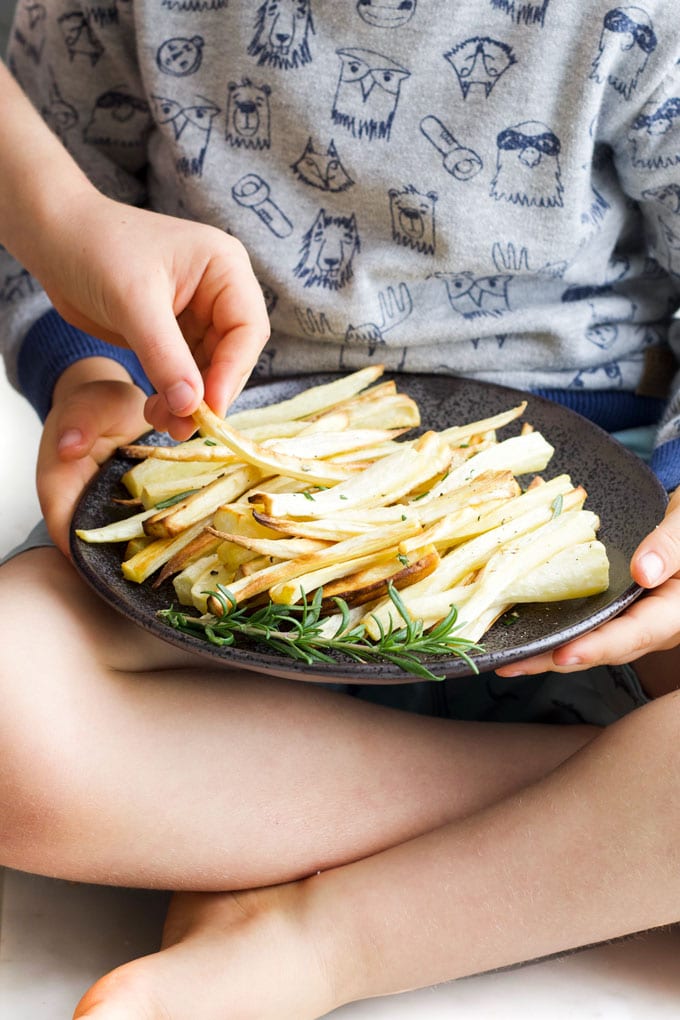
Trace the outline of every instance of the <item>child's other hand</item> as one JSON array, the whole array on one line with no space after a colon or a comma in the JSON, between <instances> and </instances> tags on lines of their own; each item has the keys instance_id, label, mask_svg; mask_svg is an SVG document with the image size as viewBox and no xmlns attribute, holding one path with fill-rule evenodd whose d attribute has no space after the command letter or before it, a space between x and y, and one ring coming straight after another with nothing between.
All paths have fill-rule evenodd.
<instances>
[{"instance_id":1,"label":"child's other hand","mask_svg":"<svg viewBox=\"0 0 680 1020\"><path fill-rule=\"evenodd\" d=\"M47 231L36 259L39 277L56 309L72 324L111 343L134 349L158 394L149 398L145 417L158 430L170 432L176 439L188 439L195 427L190 416L203 398L221 415L241 389L270 333L264 299L244 248L236 239L213 227L124 205L89 190L57 225L58 230Z\"/></svg>"},{"instance_id":2,"label":"child's other hand","mask_svg":"<svg viewBox=\"0 0 680 1020\"><path fill-rule=\"evenodd\" d=\"M555 650L496 670L500 676L509 676L554 671L565 673L586 669L595 665L628 663L650 653L668 650L680 646L680 488L671 496L664 519L658 527L640 543L631 560L631 572L635 581L649 591L622 614L593 631Z\"/></svg>"},{"instance_id":3,"label":"child's other hand","mask_svg":"<svg viewBox=\"0 0 680 1020\"><path fill-rule=\"evenodd\" d=\"M52 408L46 420L39 449L37 468L37 489L42 510L51 536L62 552L69 557L69 526L77 502L85 486L118 445L132 441L149 428L144 417L145 394L129 378L124 369L116 363L104 358L89 358L71 365L61 376L55 388Z\"/></svg>"}]
</instances>

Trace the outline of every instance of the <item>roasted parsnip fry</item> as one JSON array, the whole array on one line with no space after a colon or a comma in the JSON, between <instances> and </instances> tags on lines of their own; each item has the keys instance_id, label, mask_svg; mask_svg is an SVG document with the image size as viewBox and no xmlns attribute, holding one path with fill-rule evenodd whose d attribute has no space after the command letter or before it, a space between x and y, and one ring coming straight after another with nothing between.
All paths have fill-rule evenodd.
<instances>
[{"instance_id":1,"label":"roasted parsnip fry","mask_svg":"<svg viewBox=\"0 0 680 1020\"><path fill-rule=\"evenodd\" d=\"M290 399L268 406L240 412L236 412L228 417L229 425L240 430L265 423L300 419L316 415L347 400L367 387L384 373L384 365L374 365L328 383L308 388Z\"/></svg>"},{"instance_id":2,"label":"roasted parsnip fry","mask_svg":"<svg viewBox=\"0 0 680 1020\"><path fill-rule=\"evenodd\" d=\"M133 498L141 498L143 487L153 479L163 478L167 479L175 477L191 475L199 475L205 471L205 465L197 462L189 463L164 461L154 457L150 457L134 465L122 476L121 481Z\"/></svg>"},{"instance_id":3,"label":"roasted parsnip fry","mask_svg":"<svg viewBox=\"0 0 680 1020\"><path fill-rule=\"evenodd\" d=\"M555 450L538 431L528 434L514 437L490 446L450 472L425 498L428 501L438 497L473 479L483 472L491 470L509 470L515 475L540 472L545 469Z\"/></svg>"},{"instance_id":4,"label":"roasted parsnip fry","mask_svg":"<svg viewBox=\"0 0 680 1020\"><path fill-rule=\"evenodd\" d=\"M233 469L222 465L195 475L188 474L175 478L166 479L162 477L153 479L143 487L141 495L142 504L147 508L151 508L182 493L204 488L224 476L225 471Z\"/></svg>"},{"instance_id":5,"label":"roasted parsnip fry","mask_svg":"<svg viewBox=\"0 0 680 1020\"><path fill-rule=\"evenodd\" d=\"M209 485L171 507L161 511L143 522L145 533L158 538L175 536L199 519L203 519L216 511L218 507L239 497L243 491L252 485L261 473L254 466L244 466L232 470Z\"/></svg>"},{"instance_id":6,"label":"roasted parsnip fry","mask_svg":"<svg viewBox=\"0 0 680 1020\"><path fill-rule=\"evenodd\" d=\"M209 526L207 531L223 542L236 544L261 556L275 557L280 560L291 559L326 548L330 545L330 541L295 538L287 539L271 539L254 537L224 532Z\"/></svg>"},{"instance_id":7,"label":"roasted parsnip fry","mask_svg":"<svg viewBox=\"0 0 680 1020\"><path fill-rule=\"evenodd\" d=\"M122 562L122 570L124 575L128 580L141 583L162 566L200 533L208 522L208 518L204 518L181 532L175 537L159 539L151 543L131 558Z\"/></svg>"},{"instance_id":8,"label":"roasted parsnip fry","mask_svg":"<svg viewBox=\"0 0 680 1020\"><path fill-rule=\"evenodd\" d=\"M322 604L325 611L331 612L335 609L334 597L342 598L349 607L367 603L386 596L389 582L398 590L425 578L435 570L439 562L439 556L435 547L428 545L416 550L411 557L397 556L395 559L355 573L333 582L325 584L323 589L324 599Z\"/></svg>"},{"instance_id":9,"label":"roasted parsnip fry","mask_svg":"<svg viewBox=\"0 0 680 1020\"><path fill-rule=\"evenodd\" d=\"M365 451L370 457L373 448L393 439L402 434L402 429L392 429L348 429L339 432L321 431L298 436L293 440L276 440L266 444L267 448L282 454L303 458L328 458L350 453L354 454L358 451Z\"/></svg>"},{"instance_id":10,"label":"roasted parsnip fry","mask_svg":"<svg viewBox=\"0 0 680 1020\"><path fill-rule=\"evenodd\" d=\"M226 582L232 579L225 573L220 573L221 564L215 554L209 554L190 564L174 577L173 586L180 604L186 606L193 606L192 589L197 582L202 582L203 587L207 589L214 589L216 578L223 577ZM205 596L204 598L203 611L205 611ZM202 585L198 584L199 590Z\"/></svg>"},{"instance_id":11,"label":"roasted parsnip fry","mask_svg":"<svg viewBox=\"0 0 680 1020\"><path fill-rule=\"evenodd\" d=\"M206 528L202 531L191 541L184 546L164 564L157 577L154 581L152 587L157 588L169 578L185 569L191 564L202 558L215 553L220 543L219 539Z\"/></svg>"},{"instance_id":12,"label":"roasted parsnip fry","mask_svg":"<svg viewBox=\"0 0 680 1020\"><path fill-rule=\"evenodd\" d=\"M156 511L153 507L121 520L112 522L102 527L91 529L76 529L76 536L89 543L107 543L126 542L133 539L145 537L144 524Z\"/></svg>"},{"instance_id":13,"label":"roasted parsnip fry","mask_svg":"<svg viewBox=\"0 0 680 1020\"><path fill-rule=\"evenodd\" d=\"M371 522L335 519L298 520L287 517L275 517L254 509L253 517L257 522L273 531L296 537L335 541L371 532L376 526ZM400 514L395 517L391 517L387 523L394 523L407 519L404 514Z\"/></svg>"},{"instance_id":14,"label":"roasted parsnip fry","mask_svg":"<svg viewBox=\"0 0 680 1020\"><path fill-rule=\"evenodd\" d=\"M453 426L440 432L441 436L454 447L472 437L495 431L505 426L520 417L526 409L527 402L523 401L516 407L488 418L462 425Z\"/></svg>"}]
</instances>

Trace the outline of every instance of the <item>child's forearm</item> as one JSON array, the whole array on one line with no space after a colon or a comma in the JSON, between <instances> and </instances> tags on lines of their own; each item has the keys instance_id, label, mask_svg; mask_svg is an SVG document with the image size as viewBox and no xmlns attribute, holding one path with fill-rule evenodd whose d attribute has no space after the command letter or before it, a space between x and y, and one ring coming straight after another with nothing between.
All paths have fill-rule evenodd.
<instances>
[{"instance_id":1,"label":"child's forearm","mask_svg":"<svg viewBox=\"0 0 680 1020\"><path fill-rule=\"evenodd\" d=\"M96 191L83 172L44 122L4 65L0 62L0 92L3 97L3 113L0 124L0 242L29 270L40 278L45 248L44 241L66 213L71 203L86 194L91 194Z\"/></svg>"}]
</instances>

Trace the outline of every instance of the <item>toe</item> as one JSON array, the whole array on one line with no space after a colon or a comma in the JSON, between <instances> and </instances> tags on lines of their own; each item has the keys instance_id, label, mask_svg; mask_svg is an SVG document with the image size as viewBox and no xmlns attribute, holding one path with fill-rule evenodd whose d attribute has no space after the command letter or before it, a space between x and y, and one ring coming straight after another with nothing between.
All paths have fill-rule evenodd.
<instances>
[{"instance_id":1,"label":"toe","mask_svg":"<svg viewBox=\"0 0 680 1020\"><path fill-rule=\"evenodd\" d=\"M76 1007L73 1020L168 1020L166 1011L156 1005L143 968L137 965L142 961L136 961L118 968L96 982L85 994Z\"/></svg>"}]
</instances>

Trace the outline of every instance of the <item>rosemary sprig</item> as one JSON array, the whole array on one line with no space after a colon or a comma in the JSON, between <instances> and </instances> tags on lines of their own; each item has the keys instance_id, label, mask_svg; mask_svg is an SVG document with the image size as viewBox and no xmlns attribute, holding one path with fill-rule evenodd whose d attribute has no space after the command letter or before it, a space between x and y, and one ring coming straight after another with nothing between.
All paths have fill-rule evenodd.
<instances>
[{"instance_id":1,"label":"rosemary sprig","mask_svg":"<svg viewBox=\"0 0 680 1020\"><path fill-rule=\"evenodd\" d=\"M190 616L173 608L160 611L159 616L175 629L200 637L218 646L232 646L237 636L244 637L306 664L335 662L331 653L340 653L357 662L386 661L408 673L426 680L443 680L444 676L436 675L421 659L422 655L459 656L475 673L479 671L469 654L483 650L480 645L455 635L457 624L457 608L452 606L447 616L427 632L422 622L411 618L399 594L392 584L388 589L390 598L406 624L401 627L380 628L380 640L374 641L367 637L363 624L349 628L349 610L345 601L340 598L334 599L342 618L334 636L328 637L322 633L324 621L321 615L323 591L318 588L310 602L306 597L300 605L282 605L271 602L263 607L251 609L238 605L228 588L218 584L216 591L208 593L215 597L223 610L223 615Z\"/></svg>"}]
</instances>

